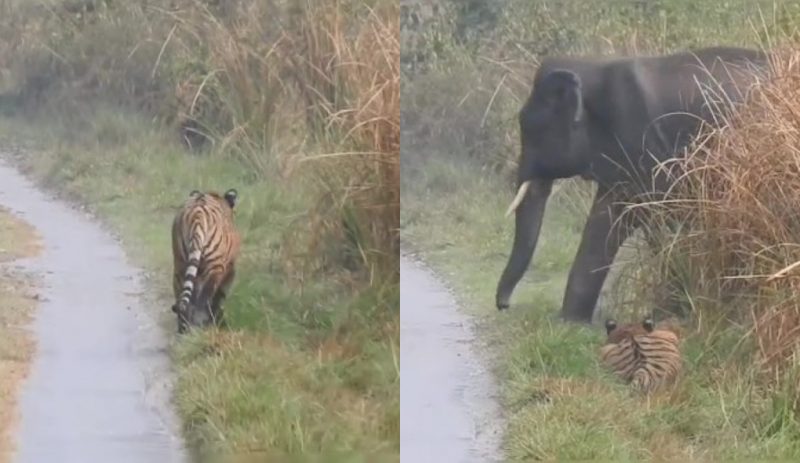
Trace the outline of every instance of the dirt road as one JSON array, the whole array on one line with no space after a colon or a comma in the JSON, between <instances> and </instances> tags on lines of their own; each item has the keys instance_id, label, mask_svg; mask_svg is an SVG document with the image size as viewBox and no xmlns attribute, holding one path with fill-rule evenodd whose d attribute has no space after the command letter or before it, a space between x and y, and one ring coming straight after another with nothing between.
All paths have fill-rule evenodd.
<instances>
[{"instance_id":1,"label":"dirt road","mask_svg":"<svg viewBox=\"0 0 800 463\"><path fill-rule=\"evenodd\" d=\"M126 263L125 255L115 240L85 215L37 191L30 182L8 165L0 162L0 203L35 227L42 237L43 252L35 258L14 262L42 276L42 295L32 328L37 346L35 359L19 400L21 420L16 431L16 463L58 462L63 463L123 463L182 462L187 460L177 421L170 408L170 380L166 338L156 320L158 312L143 305L140 297L143 290L137 270Z\"/></svg>"},{"instance_id":2,"label":"dirt road","mask_svg":"<svg viewBox=\"0 0 800 463\"><path fill-rule=\"evenodd\" d=\"M431 272L405 255L401 260L401 461L406 462L436 461L457 463L501 461L500 444L502 426L499 407L495 399L496 385L476 347L477 343L470 318L459 311L453 298Z\"/></svg>"}]
</instances>

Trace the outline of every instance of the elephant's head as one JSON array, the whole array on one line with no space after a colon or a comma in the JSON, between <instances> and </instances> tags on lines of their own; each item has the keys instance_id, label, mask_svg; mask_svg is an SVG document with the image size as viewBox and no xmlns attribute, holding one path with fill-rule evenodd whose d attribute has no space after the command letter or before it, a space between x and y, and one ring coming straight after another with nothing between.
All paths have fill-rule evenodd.
<instances>
[{"instance_id":1,"label":"elephant's head","mask_svg":"<svg viewBox=\"0 0 800 463\"><path fill-rule=\"evenodd\" d=\"M511 293L528 266L536 246L547 199L550 193L553 180L581 175L590 168L587 123L581 80L576 73L566 70L553 70L539 73L532 93L519 114L519 123L521 150L518 173L518 191L508 209L506 215L516 212L515 239L508 263L499 282L496 295L497 308L502 310L508 307Z\"/></svg>"},{"instance_id":2,"label":"elephant's head","mask_svg":"<svg viewBox=\"0 0 800 463\"><path fill-rule=\"evenodd\" d=\"M547 180L572 177L581 174L589 167L588 156L588 139L586 127L581 81L576 73L566 70L554 70L541 76L535 84L533 92L519 113L519 123L521 151L518 173L518 194L508 211L508 215L518 207L530 187L531 182L538 179Z\"/></svg>"}]
</instances>

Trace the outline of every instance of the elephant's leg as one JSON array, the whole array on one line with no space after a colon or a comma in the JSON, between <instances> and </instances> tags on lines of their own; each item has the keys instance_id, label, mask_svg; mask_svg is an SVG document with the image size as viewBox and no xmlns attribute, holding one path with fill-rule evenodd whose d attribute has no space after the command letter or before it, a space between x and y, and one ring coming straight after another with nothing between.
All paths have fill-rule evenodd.
<instances>
[{"instance_id":1,"label":"elephant's leg","mask_svg":"<svg viewBox=\"0 0 800 463\"><path fill-rule=\"evenodd\" d=\"M590 323L601 290L611 265L623 241L630 236L634 229L634 224L629 221L618 221L625 205L615 203L616 197L606 189L601 187L597 191L583 234L576 257L569 274L562 310L562 317L567 320Z\"/></svg>"}]
</instances>

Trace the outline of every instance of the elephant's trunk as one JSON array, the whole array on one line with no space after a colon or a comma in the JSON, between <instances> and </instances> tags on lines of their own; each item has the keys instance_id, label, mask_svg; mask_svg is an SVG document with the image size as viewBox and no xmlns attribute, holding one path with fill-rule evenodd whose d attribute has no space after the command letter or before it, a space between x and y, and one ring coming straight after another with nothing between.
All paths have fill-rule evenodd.
<instances>
[{"instance_id":1,"label":"elephant's trunk","mask_svg":"<svg viewBox=\"0 0 800 463\"><path fill-rule=\"evenodd\" d=\"M516 215L515 235L512 250L507 264L498 284L496 295L496 305L499 310L508 309L511 294L529 265L538 240L547 201L552 188L552 180L539 180L523 182L520 186L518 196L509 209L515 207Z\"/></svg>"}]
</instances>

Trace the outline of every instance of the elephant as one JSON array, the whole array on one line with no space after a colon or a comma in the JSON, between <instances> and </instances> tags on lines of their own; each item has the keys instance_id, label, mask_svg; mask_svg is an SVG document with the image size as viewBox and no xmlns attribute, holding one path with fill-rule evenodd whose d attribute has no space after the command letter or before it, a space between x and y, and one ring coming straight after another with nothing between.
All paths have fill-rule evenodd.
<instances>
[{"instance_id":1,"label":"elephant","mask_svg":"<svg viewBox=\"0 0 800 463\"><path fill-rule=\"evenodd\" d=\"M570 270L560 315L565 321L591 323L598 297L620 245L644 222L644 216L624 214L625 204L640 202L649 194L667 192L669 181L656 167L664 161L682 157L704 124L718 128L721 110L732 110L744 101L751 84L769 76L769 57L766 51L729 47L711 47L658 56L620 57L554 57L543 60L535 75L532 91L518 114L521 148L517 174L517 192L506 215L515 214L515 231L511 253L496 289L497 310L508 310L511 294L529 265L536 247L548 198L555 180L577 177L596 183L597 188L576 256Z\"/></svg>"}]
</instances>

